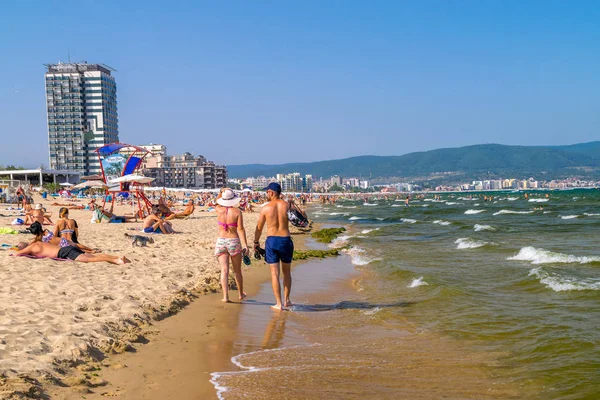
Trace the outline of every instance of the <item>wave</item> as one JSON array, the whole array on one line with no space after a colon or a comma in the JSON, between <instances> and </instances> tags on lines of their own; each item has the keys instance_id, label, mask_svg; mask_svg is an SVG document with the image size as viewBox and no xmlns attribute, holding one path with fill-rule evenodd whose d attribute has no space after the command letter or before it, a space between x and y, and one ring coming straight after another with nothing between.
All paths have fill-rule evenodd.
<instances>
[{"instance_id":1,"label":"wave","mask_svg":"<svg viewBox=\"0 0 600 400\"><path fill-rule=\"evenodd\" d=\"M530 214L534 212L533 210L529 211L518 211L502 209L502 210L499 211L495 213L493 213L494 216L498 215L507 214Z\"/></svg>"},{"instance_id":2,"label":"wave","mask_svg":"<svg viewBox=\"0 0 600 400\"><path fill-rule=\"evenodd\" d=\"M369 264L374 261L379 260L376 258L374 258L367 255L365 250L359 247L354 246L350 248L341 251L349 255L350 255L352 264L359 266L364 266Z\"/></svg>"},{"instance_id":3,"label":"wave","mask_svg":"<svg viewBox=\"0 0 600 400\"><path fill-rule=\"evenodd\" d=\"M544 270L540 267L536 267L529 271L529 276L536 276L542 284L556 292L567 291L598 290L600 290L600 280L592 279L579 279L561 276L557 274L551 274Z\"/></svg>"},{"instance_id":4,"label":"wave","mask_svg":"<svg viewBox=\"0 0 600 400\"><path fill-rule=\"evenodd\" d=\"M342 235L332 240L332 241L328 246L328 247L333 248L337 248L344 247L349 243L349 239L353 237L352 235Z\"/></svg>"},{"instance_id":5,"label":"wave","mask_svg":"<svg viewBox=\"0 0 600 400\"><path fill-rule=\"evenodd\" d=\"M489 243L484 241L475 240L470 238L459 238L453 243L457 244L457 249L472 249L482 247L487 245L491 243Z\"/></svg>"},{"instance_id":6,"label":"wave","mask_svg":"<svg viewBox=\"0 0 600 400\"><path fill-rule=\"evenodd\" d=\"M520 198L516 197L508 197L507 200L512 201L518 200Z\"/></svg>"},{"instance_id":7,"label":"wave","mask_svg":"<svg viewBox=\"0 0 600 400\"><path fill-rule=\"evenodd\" d=\"M375 203L369 203L365 202L364 204L363 202L363 206L376 206L379 204Z\"/></svg>"},{"instance_id":8,"label":"wave","mask_svg":"<svg viewBox=\"0 0 600 400\"><path fill-rule=\"evenodd\" d=\"M353 216L349 218L350 221L361 220L367 219L363 217L361 217Z\"/></svg>"},{"instance_id":9,"label":"wave","mask_svg":"<svg viewBox=\"0 0 600 400\"><path fill-rule=\"evenodd\" d=\"M507 260L529 261L533 264L560 263L577 263L581 264L594 263L600 263L600 257L596 256L577 256L566 254L558 253L536 248L531 246L521 248L517 255L507 258Z\"/></svg>"},{"instance_id":10,"label":"wave","mask_svg":"<svg viewBox=\"0 0 600 400\"><path fill-rule=\"evenodd\" d=\"M374 231L377 231L381 228L376 228L372 229L365 229L361 231L361 234L367 234Z\"/></svg>"},{"instance_id":11,"label":"wave","mask_svg":"<svg viewBox=\"0 0 600 400\"><path fill-rule=\"evenodd\" d=\"M402 205L396 204L392 204L391 207L402 207Z\"/></svg>"},{"instance_id":12,"label":"wave","mask_svg":"<svg viewBox=\"0 0 600 400\"><path fill-rule=\"evenodd\" d=\"M600 214L598 213L584 213L584 215L589 216L600 216Z\"/></svg>"},{"instance_id":13,"label":"wave","mask_svg":"<svg viewBox=\"0 0 600 400\"><path fill-rule=\"evenodd\" d=\"M413 278L411 282L407 287L409 288L413 288L426 285L430 285L425 281L422 279L424 279L422 275L421 277L417 278Z\"/></svg>"},{"instance_id":14,"label":"wave","mask_svg":"<svg viewBox=\"0 0 600 400\"><path fill-rule=\"evenodd\" d=\"M417 222L418 221L414 219L404 218L399 219L404 223L408 223L413 224Z\"/></svg>"},{"instance_id":15,"label":"wave","mask_svg":"<svg viewBox=\"0 0 600 400\"><path fill-rule=\"evenodd\" d=\"M481 231L492 231L496 230L495 228L489 225L485 225L475 224L474 227L474 231L478 232Z\"/></svg>"},{"instance_id":16,"label":"wave","mask_svg":"<svg viewBox=\"0 0 600 400\"><path fill-rule=\"evenodd\" d=\"M447 202L444 204L449 205L461 205L464 203L454 202Z\"/></svg>"},{"instance_id":17,"label":"wave","mask_svg":"<svg viewBox=\"0 0 600 400\"><path fill-rule=\"evenodd\" d=\"M438 224L444 226L450 225L452 223L448 221L438 220L433 221L434 224Z\"/></svg>"},{"instance_id":18,"label":"wave","mask_svg":"<svg viewBox=\"0 0 600 400\"><path fill-rule=\"evenodd\" d=\"M387 217L380 217L376 218L377 220L382 221L387 219Z\"/></svg>"},{"instance_id":19,"label":"wave","mask_svg":"<svg viewBox=\"0 0 600 400\"><path fill-rule=\"evenodd\" d=\"M539 203L544 202L548 202L549 199L548 199L542 198L544 199L530 199L527 201L532 202L537 202Z\"/></svg>"},{"instance_id":20,"label":"wave","mask_svg":"<svg viewBox=\"0 0 600 400\"><path fill-rule=\"evenodd\" d=\"M469 215L474 214L478 214L486 211L484 210L478 210L470 209L466 211L463 213Z\"/></svg>"},{"instance_id":21,"label":"wave","mask_svg":"<svg viewBox=\"0 0 600 400\"><path fill-rule=\"evenodd\" d=\"M568 215L564 216L559 217L564 220L573 219L578 218L580 216L578 215Z\"/></svg>"}]
</instances>

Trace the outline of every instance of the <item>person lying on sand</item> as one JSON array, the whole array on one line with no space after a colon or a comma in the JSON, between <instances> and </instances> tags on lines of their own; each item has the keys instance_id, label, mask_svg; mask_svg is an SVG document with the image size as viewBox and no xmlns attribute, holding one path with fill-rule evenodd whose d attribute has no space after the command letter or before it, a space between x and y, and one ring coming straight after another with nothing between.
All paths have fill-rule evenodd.
<instances>
[{"instance_id":1,"label":"person lying on sand","mask_svg":"<svg viewBox=\"0 0 600 400\"><path fill-rule=\"evenodd\" d=\"M17 246L19 250L13 255L18 256L33 256L39 258L50 258L69 259L74 261L87 263L90 262L107 262L119 265L132 262L124 256L114 256L100 253L96 254L90 254L86 253L74 246L60 247L49 243L37 242L30 244L21 241Z\"/></svg>"},{"instance_id":2,"label":"person lying on sand","mask_svg":"<svg viewBox=\"0 0 600 400\"><path fill-rule=\"evenodd\" d=\"M31 243L39 242L43 242L52 244L62 248L63 247L72 246L76 247L84 252L89 253L94 253L99 252L88 247L83 245L61 237L59 235L55 235L51 232L43 228L41 224L36 221L30 226L29 231L35 236Z\"/></svg>"},{"instance_id":3,"label":"person lying on sand","mask_svg":"<svg viewBox=\"0 0 600 400\"><path fill-rule=\"evenodd\" d=\"M117 215L113 213L113 206L111 203L111 207L110 210L105 210L101 207L97 205L95 205L96 209L102 214L102 216L107 218L109 222L123 222L121 223L130 222L137 222L137 218L135 216L131 217L123 216L117 216Z\"/></svg>"},{"instance_id":4,"label":"person lying on sand","mask_svg":"<svg viewBox=\"0 0 600 400\"><path fill-rule=\"evenodd\" d=\"M69 209L83 209L86 207L83 205L68 204L55 202L50 205L55 206L65 207Z\"/></svg>"}]
</instances>

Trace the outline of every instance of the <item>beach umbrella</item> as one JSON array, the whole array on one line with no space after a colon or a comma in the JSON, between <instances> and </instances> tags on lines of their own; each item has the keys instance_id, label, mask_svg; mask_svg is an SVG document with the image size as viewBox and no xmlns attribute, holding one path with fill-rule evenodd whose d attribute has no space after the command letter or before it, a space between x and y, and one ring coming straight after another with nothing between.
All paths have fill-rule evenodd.
<instances>
[{"instance_id":1,"label":"beach umbrella","mask_svg":"<svg viewBox=\"0 0 600 400\"><path fill-rule=\"evenodd\" d=\"M155 178L147 177L141 175L131 174L130 175L126 175L112 180L110 183L119 183L130 182L143 183L147 183L151 182L155 180Z\"/></svg>"},{"instance_id":2,"label":"beach umbrella","mask_svg":"<svg viewBox=\"0 0 600 400\"><path fill-rule=\"evenodd\" d=\"M64 182L59 184L61 185L59 186L64 186L68 187L69 186L73 186L73 184L68 182Z\"/></svg>"},{"instance_id":3,"label":"beach umbrella","mask_svg":"<svg viewBox=\"0 0 600 400\"><path fill-rule=\"evenodd\" d=\"M104 189L108 187L103 181L95 180L91 180L93 181L88 181L80 183L72 187L72 189L77 189L96 188L104 188Z\"/></svg>"}]
</instances>

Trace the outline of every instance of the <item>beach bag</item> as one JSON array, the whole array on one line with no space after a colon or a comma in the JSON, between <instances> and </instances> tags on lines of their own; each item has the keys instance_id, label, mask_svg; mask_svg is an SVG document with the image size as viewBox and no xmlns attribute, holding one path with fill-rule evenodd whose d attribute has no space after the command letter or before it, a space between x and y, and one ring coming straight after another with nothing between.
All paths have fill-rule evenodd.
<instances>
[{"instance_id":1,"label":"beach bag","mask_svg":"<svg viewBox=\"0 0 600 400\"><path fill-rule=\"evenodd\" d=\"M309 226L309 221L307 217L294 203L290 203L290 207L287 213L288 219L293 226L301 228L305 228Z\"/></svg>"},{"instance_id":2,"label":"beach bag","mask_svg":"<svg viewBox=\"0 0 600 400\"><path fill-rule=\"evenodd\" d=\"M12 221L12 225L23 225L25 221L20 218L16 218L16 219Z\"/></svg>"}]
</instances>

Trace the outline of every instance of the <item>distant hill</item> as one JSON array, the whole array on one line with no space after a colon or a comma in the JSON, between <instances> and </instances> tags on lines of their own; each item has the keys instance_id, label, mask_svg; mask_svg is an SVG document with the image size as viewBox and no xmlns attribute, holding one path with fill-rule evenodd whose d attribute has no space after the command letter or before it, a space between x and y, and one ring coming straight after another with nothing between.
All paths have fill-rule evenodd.
<instances>
[{"instance_id":1,"label":"distant hill","mask_svg":"<svg viewBox=\"0 0 600 400\"><path fill-rule=\"evenodd\" d=\"M423 179L431 179L443 181L467 179L490 179L496 177L533 177L537 179L552 179L573 176L600 178L600 141L562 146L514 146L494 144L475 145L457 148L450 148L411 153L400 156L361 156L344 159L304 163L292 163L276 165L253 164L228 166L228 175L233 178L243 178L251 176L273 176L278 173L286 173L297 172L325 178L335 175L346 177Z\"/></svg>"}]
</instances>

